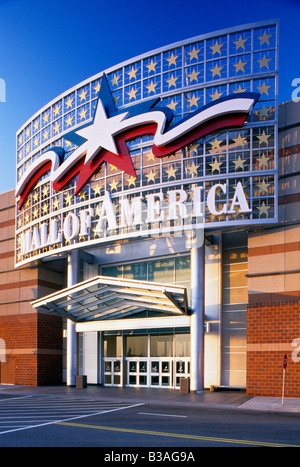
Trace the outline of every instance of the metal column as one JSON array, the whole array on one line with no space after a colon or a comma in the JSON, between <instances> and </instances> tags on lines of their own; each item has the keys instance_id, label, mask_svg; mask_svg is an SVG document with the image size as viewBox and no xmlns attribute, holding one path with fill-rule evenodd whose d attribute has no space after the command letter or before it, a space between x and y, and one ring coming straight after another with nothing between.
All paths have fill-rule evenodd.
<instances>
[{"instance_id":1,"label":"metal column","mask_svg":"<svg viewBox=\"0 0 300 467\"><path fill-rule=\"evenodd\" d=\"M205 295L205 245L203 244L202 246L191 249L191 306L192 310L191 319L191 355L190 390L194 392L202 392L204 389L204 317Z\"/></svg>"},{"instance_id":2,"label":"metal column","mask_svg":"<svg viewBox=\"0 0 300 467\"><path fill-rule=\"evenodd\" d=\"M76 368L76 354L77 350L76 345L76 336L75 323L68 318L67 323L67 384L69 386L75 386ZM68 288L79 282L80 268L79 249L74 249L76 250L71 250L68 256L67 281Z\"/></svg>"}]
</instances>

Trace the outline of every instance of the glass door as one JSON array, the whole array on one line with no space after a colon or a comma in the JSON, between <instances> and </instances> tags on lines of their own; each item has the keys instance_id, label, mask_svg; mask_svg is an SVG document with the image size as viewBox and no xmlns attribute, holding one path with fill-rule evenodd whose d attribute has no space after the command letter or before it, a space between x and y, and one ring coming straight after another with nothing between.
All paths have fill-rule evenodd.
<instances>
[{"instance_id":1,"label":"glass door","mask_svg":"<svg viewBox=\"0 0 300 467\"><path fill-rule=\"evenodd\" d=\"M136 358L134 359L127 359L127 385L130 386L140 387L141 386L148 386L148 382L149 380L148 375L148 371L149 363L147 358Z\"/></svg>"},{"instance_id":2,"label":"glass door","mask_svg":"<svg viewBox=\"0 0 300 467\"><path fill-rule=\"evenodd\" d=\"M174 376L175 386L178 390L180 387L180 379L190 377L190 358L183 358L179 359L175 359L174 362Z\"/></svg>"},{"instance_id":3,"label":"glass door","mask_svg":"<svg viewBox=\"0 0 300 467\"><path fill-rule=\"evenodd\" d=\"M123 377L122 370L122 361L121 359L109 358L105 358L104 361L104 380L105 386L122 386Z\"/></svg>"},{"instance_id":4,"label":"glass door","mask_svg":"<svg viewBox=\"0 0 300 467\"><path fill-rule=\"evenodd\" d=\"M171 389L173 383L172 379L172 371L173 363L171 358L166 358L160 357L162 358L150 358L150 387L170 387Z\"/></svg>"}]
</instances>

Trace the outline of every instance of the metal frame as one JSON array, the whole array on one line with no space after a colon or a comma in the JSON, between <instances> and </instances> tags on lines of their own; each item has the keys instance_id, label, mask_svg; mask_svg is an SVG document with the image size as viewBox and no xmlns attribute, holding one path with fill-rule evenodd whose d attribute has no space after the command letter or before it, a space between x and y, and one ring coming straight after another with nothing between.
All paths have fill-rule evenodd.
<instances>
[{"instance_id":1,"label":"metal frame","mask_svg":"<svg viewBox=\"0 0 300 467\"><path fill-rule=\"evenodd\" d=\"M147 60L157 55L161 59L161 70L148 78L159 77L161 85L159 92L145 96L141 95L140 102L154 97L161 97L163 105L167 105L170 100L176 97L180 98L181 110L174 112L175 117L182 118L189 111L183 106L188 93L203 92L204 105L209 97L209 88L216 89L223 85L229 95L231 83L241 84L247 80L250 84L250 91L257 90L257 80L266 80L271 78L275 80L274 96L272 102L275 102L275 118L270 120L250 121L242 128L250 130L249 147L250 166L248 171L240 170L233 172L229 165L229 155L233 154L229 144L230 130L221 134L226 142L225 152L226 164L226 173L206 173L205 168L210 162L208 158L214 155L210 150L210 143L215 137L205 139L203 143L203 153L186 156L182 154L180 161L181 178L163 180L163 170L168 167L168 161L162 160L156 161L152 167L159 172L159 178L153 185L141 182L139 187L126 186L124 174L120 176L121 191L112 192L113 201L117 201L119 197L136 195L151 190L160 191L177 186L183 187L199 183L207 184L221 181L229 186L230 180L248 177L250 186L249 201L252 207L253 201L263 202L269 200L274 208L274 215L268 217L251 214L248 218L227 216L220 221L209 220L200 225L189 228L225 228L277 222L277 113L278 36L278 20L272 20L249 24L205 34L151 51L112 67L80 83L51 101L22 126L17 135L17 177L21 171L44 151L54 146L67 144L64 135L84 123L90 123L97 96L93 90L94 85L100 81L104 72L110 79L119 71L122 75L123 82L118 86L111 85L111 91L115 95L116 90L124 99L119 108L125 108L133 102L126 103L124 97L128 83L124 82L127 68L139 62L141 67L141 75L138 80L134 80L130 86L138 82L143 88L146 77L143 71ZM38 250L24 258L18 257L20 250L19 239L21 233L39 224L44 223L55 217L59 218L61 225L67 212L78 213L80 209L94 206L102 200L94 192L92 182L85 187L87 199L83 200L72 194L73 186L61 193L55 193L49 185L49 195L43 196L43 190L47 185L47 177L37 185L38 201L32 200L21 212L17 210L16 245L16 265L20 266L40 258L86 246L95 246L100 243L149 234L141 229L134 231L121 231L99 238L92 235L85 238ZM272 126L274 130L274 145L269 146L274 152L274 167L262 170L253 170L254 151L252 133L255 128L265 129ZM254 55L259 52L253 48L255 30L269 27L276 27L275 47L262 47L261 55L273 51L275 64L272 70L264 68L254 73ZM229 70L231 57L242 58L245 50L238 48L234 54L230 54L229 41L231 34L241 34L246 31L251 31L251 48L248 54L251 58L250 73L246 73L230 76ZM226 59L227 67L226 75L214 79L206 73L207 64L220 61L218 54L208 58L206 52L210 40L222 37L227 39L227 50L222 58ZM180 86L165 90L162 83L167 70L163 69L163 57L176 49L180 51L183 59L179 67L172 68L171 74L175 70L181 70L182 81ZM189 64L184 60L186 47L195 45L198 41L204 44L203 64L204 76L200 83L185 79L188 67L195 68L200 61ZM254 196L255 184L254 177L274 177L274 190L267 195ZM188 161L196 161L203 157L203 173L194 177L184 174L184 164ZM130 150L141 152L140 171L144 170L142 154L146 149L151 147L151 141L141 141L131 145ZM62 128L56 135L53 129L54 124L61 122L72 113L74 122L69 128ZM106 167L104 176L100 179L106 190L112 175ZM90 116L82 121L78 121L78 116L85 103ZM62 110L69 96L73 97L75 105L72 109ZM168 227L164 233L161 227L151 230L151 235L166 235L170 232ZM90 96L82 103L80 97L83 89L87 89ZM64 200L67 195L73 196L72 204L66 205ZM62 107L61 115L55 115L54 110L59 103ZM47 140L43 141L43 131L48 128L50 132ZM34 129L34 123L38 118L40 127L37 133ZM60 198L59 208L55 207L55 201ZM34 141L38 133L40 137L38 144ZM49 112L49 122L43 119ZM183 228L180 224L174 234ZM67 149L73 151L74 145Z\"/></svg>"},{"instance_id":2,"label":"metal frame","mask_svg":"<svg viewBox=\"0 0 300 467\"><path fill-rule=\"evenodd\" d=\"M189 314L187 292L185 287L175 286L144 281L138 281L126 279L116 279L104 276L97 276L92 279L84 281L76 285L34 301L31 303L34 308L39 308L56 313L77 323L98 320L107 320L128 317L140 312L147 310L153 310L161 314L176 315Z\"/></svg>"}]
</instances>

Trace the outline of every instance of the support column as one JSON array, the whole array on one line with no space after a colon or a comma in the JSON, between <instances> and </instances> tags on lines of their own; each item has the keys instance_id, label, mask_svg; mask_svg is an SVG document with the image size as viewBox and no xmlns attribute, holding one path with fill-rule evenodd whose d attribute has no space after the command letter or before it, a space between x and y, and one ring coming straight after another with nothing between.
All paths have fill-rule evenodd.
<instances>
[{"instance_id":1,"label":"support column","mask_svg":"<svg viewBox=\"0 0 300 467\"><path fill-rule=\"evenodd\" d=\"M76 356L77 356L75 323L69 319L67 321L67 363L67 386L75 386L76 368ZM78 248L74 250L71 250L68 256L67 279L67 286L70 287L77 284L79 281L80 267L79 252Z\"/></svg>"},{"instance_id":2,"label":"support column","mask_svg":"<svg viewBox=\"0 0 300 467\"><path fill-rule=\"evenodd\" d=\"M190 390L194 392L203 392L204 388L204 318L205 296L205 244L199 247L191 248L191 306L192 310L191 319L191 328L190 332L191 336L191 360L190 383Z\"/></svg>"}]
</instances>

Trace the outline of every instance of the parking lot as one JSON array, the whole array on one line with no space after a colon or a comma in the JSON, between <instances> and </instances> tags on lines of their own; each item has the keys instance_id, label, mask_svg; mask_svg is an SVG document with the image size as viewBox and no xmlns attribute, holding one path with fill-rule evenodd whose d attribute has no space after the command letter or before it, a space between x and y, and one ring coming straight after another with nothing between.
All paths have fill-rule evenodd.
<instances>
[{"instance_id":1,"label":"parking lot","mask_svg":"<svg viewBox=\"0 0 300 467\"><path fill-rule=\"evenodd\" d=\"M141 404L127 404L115 402L102 402L95 400L88 400L80 398L68 398L56 396L40 395L8 396L1 395L0 402L0 436L4 434L36 428L58 423L69 422L92 416L96 416L102 414L106 414L127 409L131 407L139 406Z\"/></svg>"}]
</instances>

